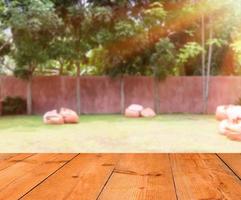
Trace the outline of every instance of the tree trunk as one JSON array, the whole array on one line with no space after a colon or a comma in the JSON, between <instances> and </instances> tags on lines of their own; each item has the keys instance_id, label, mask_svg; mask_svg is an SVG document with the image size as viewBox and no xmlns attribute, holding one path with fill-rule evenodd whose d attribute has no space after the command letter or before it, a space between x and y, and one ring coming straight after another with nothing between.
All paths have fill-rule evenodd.
<instances>
[{"instance_id":1,"label":"tree trunk","mask_svg":"<svg viewBox=\"0 0 241 200\"><path fill-rule=\"evenodd\" d=\"M206 87L205 92L206 90L205 97L205 112L207 113L208 102L209 96L209 88L210 78L211 68L212 60L213 46L211 42L211 41L213 38L213 30L212 23L212 19L210 16L209 21L210 19L210 25L209 38L210 42L209 46L208 55L207 72L206 77Z\"/></svg>"},{"instance_id":2,"label":"tree trunk","mask_svg":"<svg viewBox=\"0 0 241 200\"><path fill-rule=\"evenodd\" d=\"M203 113L205 113L205 100L206 88L205 84L206 86L206 61L205 44L205 19L204 15L202 15L201 20L201 27L202 47L203 48L202 55L202 80L203 96Z\"/></svg>"},{"instance_id":3,"label":"tree trunk","mask_svg":"<svg viewBox=\"0 0 241 200\"><path fill-rule=\"evenodd\" d=\"M2 83L2 77L0 73L0 100L1 102L2 94L2 86L3 88Z\"/></svg>"},{"instance_id":4,"label":"tree trunk","mask_svg":"<svg viewBox=\"0 0 241 200\"><path fill-rule=\"evenodd\" d=\"M59 71L59 76L63 75L63 65L61 63Z\"/></svg>"},{"instance_id":5,"label":"tree trunk","mask_svg":"<svg viewBox=\"0 0 241 200\"><path fill-rule=\"evenodd\" d=\"M120 101L121 106L120 104L121 110L121 114L124 114L125 106L125 93L124 89L125 85L124 86L125 82L124 84L124 78L122 75L120 78L120 93L121 103Z\"/></svg>"},{"instance_id":6,"label":"tree trunk","mask_svg":"<svg viewBox=\"0 0 241 200\"><path fill-rule=\"evenodd\" d=\"M26 93L27 97L27 114L30 115L32 114L32 75L27 82L27 95Z\"/></svg>"},{"instance_id":7,"label":"tree trunk","mask_svg":"<svg viewBox=\"0 0 241 200\"><path fill-rule=\"evenodd\" d=\"M77 112L80 116L81 112L81 104L80 100L81 102L80 97L80 63L77 63L77 68L76 83L76 94L77 108Z\"/></svg>"},{"instance_id":8,"label":"tree trunk","mask_svg":"<svg viewBox=\"0 0 241 200\"><path fill-rule=\"evenodd\" d=\"M64 65L64 61L61 59L59 62L60 66L59 71L59 76L63 75Z\"/></svg>"}]
</instances>

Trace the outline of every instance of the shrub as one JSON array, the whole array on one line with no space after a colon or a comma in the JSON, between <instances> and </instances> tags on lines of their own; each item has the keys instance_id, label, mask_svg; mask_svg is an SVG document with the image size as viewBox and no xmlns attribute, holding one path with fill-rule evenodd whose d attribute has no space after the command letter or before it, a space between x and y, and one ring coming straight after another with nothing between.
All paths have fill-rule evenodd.
<instances>
[{"instance_id":1,"label":"shrub","mask_svg":"<svg viewBox=\"0 0 241 200\"><path fill-rule=\"evenodd\" d=\"M3 100L2 105L2 114L5 115L11 115L26 114L26 108L27 108L26 104L26 100L20 97L7 97Z\"/></svg>"}]
</instances>

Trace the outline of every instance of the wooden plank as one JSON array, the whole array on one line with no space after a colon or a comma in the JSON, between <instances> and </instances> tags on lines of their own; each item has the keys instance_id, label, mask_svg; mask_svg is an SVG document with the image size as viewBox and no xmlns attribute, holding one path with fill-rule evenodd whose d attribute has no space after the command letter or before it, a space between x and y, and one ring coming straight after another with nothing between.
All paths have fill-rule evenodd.
<instances>
[{"instance_id":1,"label":"wooden plank","mask_svg":"<svg viewBox=\"0 0 241 200\"><path fill-rule=\"evenodd\" d=\"M56 200L63 199L74 200L78 199L85 200L89 200L96 199L107 181L109 177L112 173L117 162L119 156L116 154L80 154L60 170L53 175L24 197L23 199L35 200L52 199Z\"/></svg>"},{"instance_id":2,"label":"wooden plank","mask_svg":"<svg viewBox=\"0 0 241 200\"><path fill-rule=\"evenodd\" d=\"M17 155L18 154L13 154L3 153L5 154L0 154L0 162L4 161Z\"/></svg>"},{"instance_id":3,"label":"wooden plank","mask_svg":"<svg viewBox=\"0 0 241 200\"><path fill-rule=\"evenodd\" d=\"M170 155L173 171L177 194L179 200L186 200L201 199L205 200L234 199L241 199L241 182L227 167L215 154L174 154Z\"/></svg>"},{"instance_id":4,"label":"wooden plank","mask_svg":"<svg viewBox=\"0 0 241 200\"><path fill-rule=\"evenodd\" d=\"M35 154L10 154L12 155L1 154L0 157L0 171L7 168L8 167L22 161L27 158L28 158L33 155Z\"/></svg>"},{"instance_id":5,"label":"wooden plank","mask_svg":"<svg viewBox=\"0 0 241 200\"><path fill-rule=\"evenodd\" d=\"M140 200L172 200L176 199L175 189L172 176L171 168L168 155L166 154L124 154L121 158L112 176L101 194L99 199L104 200L127 200L131 199Z\"/></svg>"},{"instance_id":6,"label":"wooden plank","mask_svg":"<svg viewBox=\"0 0 241 200\"><path fill-rule=\"evenodd\" d=\"M47 177L53 173L71 159L76 155L74 154L38 154L33 156L32 156L14 164L0 171L0 199L9 200L13 200L17 199L21 197L37 185Z\"/></svg>"},{"instance_id":7,"label":"wooden plank","mask_svg":"<svg viewBox=\"0 0 241 200\"><path fill-rule=\"evenodd\" d=\"M218 154L218 155L223 161L224 162L229 166L232 170L239 178L240 180L241 178L241 154Z\"/></svg>"}]
</instances>

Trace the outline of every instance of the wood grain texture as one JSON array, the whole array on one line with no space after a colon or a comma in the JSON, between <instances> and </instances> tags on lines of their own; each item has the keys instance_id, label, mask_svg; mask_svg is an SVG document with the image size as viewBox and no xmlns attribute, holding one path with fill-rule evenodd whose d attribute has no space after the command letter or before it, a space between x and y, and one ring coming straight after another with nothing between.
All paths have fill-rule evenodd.
<instances>
[{"instance_id":1,"label":"wood grain texture","mask_svg":"<svg viewBox=\"0 0 241 200\"><path fill-rule=\"evenodd\" d=\"M84 200L89 200L96 199L113 171L116 164L118 160L119 156L115 154L103 154L105 155L97 154L80 154L70 162L64 167L49 178L35 189L25 196L23 199L28 200L26 199L33 200L31 199L38 200L49 199L60 200L64 199L73 200L79 199Z\"/></svg>"},{"instance_id":2,"label":"wood grain texture","mask_svg":"<svg viewBox=\"0 0 241 200\"><path fill-rule=\"evenodd\" d=\"M241 158L240 154L145 154L0 154L0 200L24 199L33 200L47 199L62 200L66 199L74 200L78 199L83 200L168 200L222 200L237 200L241 199L241 191L240 170Z\"/></svg>"},{"instance_id":3,"label":"wood grain texture","mask_svg":"<svg viewBox=\"0 0 241 200\"><path fill-rule=\"evenodd\" d=\"M124 154L121 158L112 176L101 194L99 199L104 200L133 200L131 199L140 200L172 200L176 199L175 191L169 159L167 154Z\"/></svg>"},{"instance_id":4,"label":"wood grain texture","mask_svg":"<svg viewBox=\"0 0 241 200\"><path fill-rule=\"evenodd\" d=\"M2 162L17 155L19 154L10 154L4 153L6 154L0 154L0 162Z\"/></svg>"},{"instance_id":5,"label":"wood grain texture","mask_svg":"<svg viewBox=\"0 0 241 200\"><path fill-rule=\"evenodd\" d=\"M0 171L7 168L7 167L12 166L12 165L20 162L34 155L35 154L4 154L0 155Z\"/></svg>"},{"instance_id":6,"label":"wood grain texture","mask_svg":"<svg viewBox=\"0 0 241 200\"><path fill-rule=\"evenodd\" d=\"M241 179L241 154L218 154L218 155L227 166Z\"/></svg>"},{"instance_id":7,"label":"wood grain texture","mask_svg":"<svg viewBox=\"0 0 241 200\"><path fill-rule=\"evenodd\" d=\"M36 186L47 177L53 173L59 168L72 158L74 157L74 154L38 154L26 158L21 160L21 162L14 163L11 159L9 162L13 164L5 168L0 171L0 200L15 200L21 197L29 191ZM16 157L24 157L25 155L20 154ZM13 157L13 158L18 159L20 158Z\"/></svg>"},{"instance_id":8,"label":"wood grain texture","mask_svg":"<svg viewBox=\"0 0 241 200\"><path fill-rule=\"evenodd\" d=\"M172 154L171 156L170 154L176 188L177 194L179 200L191 200L195 199L206 200L215 200L226 199L235 200L241 199L241 186L240 181L227 167L215 154Z\"/></svg>"}]
</instances>

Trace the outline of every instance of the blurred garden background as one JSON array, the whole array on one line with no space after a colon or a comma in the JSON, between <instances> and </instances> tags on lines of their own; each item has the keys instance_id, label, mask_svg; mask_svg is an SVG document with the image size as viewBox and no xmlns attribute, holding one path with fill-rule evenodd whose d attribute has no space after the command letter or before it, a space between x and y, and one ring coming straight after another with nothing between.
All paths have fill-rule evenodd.
<instances>
[{"instance_id":1,"label":"blurred garden background","mask_svg":"<svg viewBox=\"0 0 241 200\"><path fill-rule=\"evenodd\" d=\"M100 0L1 0L0 5L0 114L11 116L1 116L0 123L1 151L36 152L60 151L73 152L107 151L124 152L132 151L143 152L148 151L183 152L215 152L219 151L232 152L240 151L240 144L229 140L218 134L218 125L212 115L192 115L196 114L213 114L217 106L223 104L241 104L241 1L231 0ZM100 114L81 116L79 124L54 127L44 125L40 116L12 116L22 114L43 115L46 111L67 107L74 110L79 114ZM152 109L158 114L170 113L174 115L161 115L151 119L131 119L118 115L109 115L123 113L128 106L135 103Z\"/></svg>"},{"instance_id":2,"label":"blurred garden background","mask_svg":"<svg viewBox=\"0 0 241 200\"><path fill-rule=\"evenodd\" d=\"M240 75L240 48L240 30L241 2L232 0L217 1L201 0L171 0L167 1L135 0L105 0L101 1L93 0L72 0L68 1L54 0L3 0L0 5L0 19L1 33L0 38L1 74L12 74L24 78L29 78L34 75L106 75L115 76L124 74L149 76L154 75L160 78L170 75L177 76L182 75L186 76L199 75Z\"/></svg>"},{"instance_id":3,"label":"blurred garden background","mask_svg":"<svg viewBox=\"0 0 241 200\"><path fill-rule=\"evenodd\" d=\"M121 78L126 75L135 76L152 76L157 83L169 76L202 76L202 88L203 112L207 112L210 84L210 77L220 75L233 76L241 74L241 38L240 32L241 2L233 0L175 0L170 1L132 0L105 0L101 1L91 0L72 0L68 1L56 0L5 0L0 2L0 75L13 75L27 82L27 92L26 96L28 113L32 113L32 80L34 76L69 76L76 77L76 87L77 109L80 114L80 76L88 75L117 77ZM154 88L156 92L158 87Z\"/></svg>"}]
</instances>

